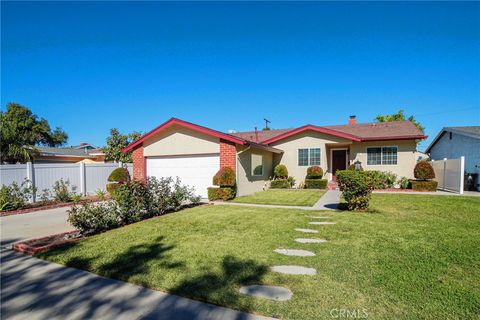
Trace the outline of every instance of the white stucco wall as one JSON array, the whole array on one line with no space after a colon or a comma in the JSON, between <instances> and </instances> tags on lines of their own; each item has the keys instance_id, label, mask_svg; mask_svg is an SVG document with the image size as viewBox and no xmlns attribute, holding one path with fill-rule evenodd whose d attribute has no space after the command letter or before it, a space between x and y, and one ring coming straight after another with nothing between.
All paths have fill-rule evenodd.
<instances>
[{"instance_id":1,"label":"white stucco wall","mask_svg":"<svg viewBox=\"0 0 480 320\"><path fill-rule=\"evenodd\" d=\"M330 160L329 150L325 144L340 144L340 146L348 146L352 141L321 133L311 131L307 131L288 138L284 139L270 145L284 151L284 154L274 156L274 165L280 163L285 165L289 171L289 175L294 177L297 183L304 181L308 166L298 166L298 149L307 148L320 148L321 166L325 173L329 172L329 158Z\"/></svg>"},{"instance_id":2,"label":"white stucco wall","mask_svg":"<svg viewBox=\"0 0 480 320\"><path fill-rule=\"evenodd\" d=\"M434 146L430 149L430 156L433 160L452 159L460 158L461 156L465 156L465 171L468 173L480 173L480 140L470 137L454 133L452 133L452 139L450 140L449 132L446 132L443 136L439 138Z\"/></svg>"},{"instance_id":3,"label":"white stucco wall","mask_svg":"<svg viewBox=\"0 0 480 320\"><path fill-rule=\"evenodd\" d=\"M184 155L220 153L219 140L220 139L207 135L179 126L175 125L155 135L144 142L144 156Z\"/></svg>"},{"instance_id":4,"label":"white stucco wall","mask_svg":"<svg viewBox=\"0 0 480 320\"><path fill-rule=\"evenodd\" d=\"M269 184L269 180L273 173L273 163L272 153L261 149L249 148L242 146L237 146L237 195L240 196L249 194L263 190L264 187ZM252 176L252 153L264 156L263 157L263 176Z\"/></svg>"}]
</instances>

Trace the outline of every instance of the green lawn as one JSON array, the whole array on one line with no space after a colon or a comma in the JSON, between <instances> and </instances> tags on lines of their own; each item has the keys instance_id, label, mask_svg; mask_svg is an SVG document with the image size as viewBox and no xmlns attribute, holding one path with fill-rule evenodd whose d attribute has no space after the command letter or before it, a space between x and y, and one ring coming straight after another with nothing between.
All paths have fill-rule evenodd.
<instances>
[{"instance_id":1,"label":"green lawn","mask_svg":"<svg viewBox=\"0 0 480 320\"><path fill-rule=\"evenodd\" d=\"M370 319L478 319L480 310L480 198L415 195L392 195L374 194L370 213L337 213L330 221L336 221L337 225L317 226L307 224L314 211L226 206L202 206L152 219L94 236L85 240L39 254L42 258L156 289L241 310L288 319L332 319L330 312L333 308L367 311ZM285 286L294 292L293 298L286 302L276 302L244 296L237 292L241 284L265 284ZM269 266L294 264L317 268L317 276L282 275L269 271ZM294 238L313 236L294 231L295 227L314 228L321 231L316 237L327 238L329 242L322 244L301 244L294 242ZM272 251L280 247L313 250L317 255L313 257L291 257L278 254Z\"/></svg>"},{"instance_id":2,"label":"green lawn","mask_svg":"<svg viewBox=\"0 0 480 320\"><path fill-rule=\"evenodd\" d=\"M325 192L324 190L302 189L270 189L265 191L257 192L251 195L241 196L234 199L233 202L242 203L262 204L273 205L305 206L313 206Z\"/></svg>"}]
</instances>

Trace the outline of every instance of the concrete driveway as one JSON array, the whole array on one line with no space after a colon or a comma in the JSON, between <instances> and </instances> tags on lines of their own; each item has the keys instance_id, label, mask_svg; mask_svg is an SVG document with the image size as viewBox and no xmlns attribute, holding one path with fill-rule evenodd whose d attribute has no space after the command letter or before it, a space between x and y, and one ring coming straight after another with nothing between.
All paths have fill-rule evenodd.
<instances>
[{"instance_id":1,"label":"concrete driveway","mask_svg":"<svg viewBox=\"0 0 480 320\"><path fill-rule=\"evenodd\" d=\"M70 231L75 229L67 222L68 215L66 211L70 208L68 207L46 210L23 214L0 217L0 226L1 234L0 239L2 247L8 246L17 241L45 236Z\"/></svg>"}]
</instances>

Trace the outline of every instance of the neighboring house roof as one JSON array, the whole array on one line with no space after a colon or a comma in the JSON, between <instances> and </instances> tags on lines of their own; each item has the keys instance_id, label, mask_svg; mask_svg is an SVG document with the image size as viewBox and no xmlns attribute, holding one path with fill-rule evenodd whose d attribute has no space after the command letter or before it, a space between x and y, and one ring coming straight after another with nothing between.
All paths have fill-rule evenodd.
<instances>
[{"instance_id":1,"label":"neighboring house roof","mask_svg":"<svg viewBox=\"0 0 480 320\"><path fill-rule=\"evenodd\" d=\"M104 155L101 149L89 149L87 154L84 149L76 149L72 147L61 148L49 147L42 147L38 146L34 148L38 151L40 156L56 156L71 157L94 158L100 155Z\"/></svg>"},{"instance_id":2,"label":"neighboring house roof","mask_svg":"<svg viewBox=\"0 0 480 320\"><path fill-rule=\"evenodd\" d=\"M480 139L480 126L460 126L458 127L445 127L440 131L426 150L425 153L430 153L431 148L437 143L437 142L446 132L450 132L470 137L476 139Z\"/></svg>"},{"instance_id":3,"label":"neighboring house roof","mask_svg":"<svg viewBox=\"0 0 480 320\"><path fill-rule=\"evenodd\" d=\"M258 140L260 143L269 144L299 133L309 130L328 134L355 141L371 141L392 140L415 139L425 139L426 137L411 121L396 121L394 122L366 123L362 124L335 125L327 126L321 126L307 125L302 127L291 129L285 129L262 131L258 131ZM249 140L256 137L254 131L242 132L233 133L233 135Z\"/></svg>"}]
</instances>

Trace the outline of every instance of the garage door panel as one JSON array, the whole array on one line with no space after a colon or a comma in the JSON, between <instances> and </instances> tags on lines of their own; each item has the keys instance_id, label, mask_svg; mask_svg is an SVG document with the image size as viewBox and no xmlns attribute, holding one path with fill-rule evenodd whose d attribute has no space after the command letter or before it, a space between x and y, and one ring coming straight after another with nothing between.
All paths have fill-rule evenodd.
<instances>
[{"instance_id":1,"label":"garage door panel","mask_svg":"<svg viewBox=\"0 0 480 320\"><path fill-rule=\"evenodd\" d=\"M212 178L219 168L220 163L218 154L214 155L200 156L187 156L157 157L159 158L151 157L147 158L147 175L159 178L171 177L175 179L177 177L181 180L182 184L188 185L194 188L196 194L203 197L207 197L207 188L212 185Z\"/></svg>"}]
</instances>

